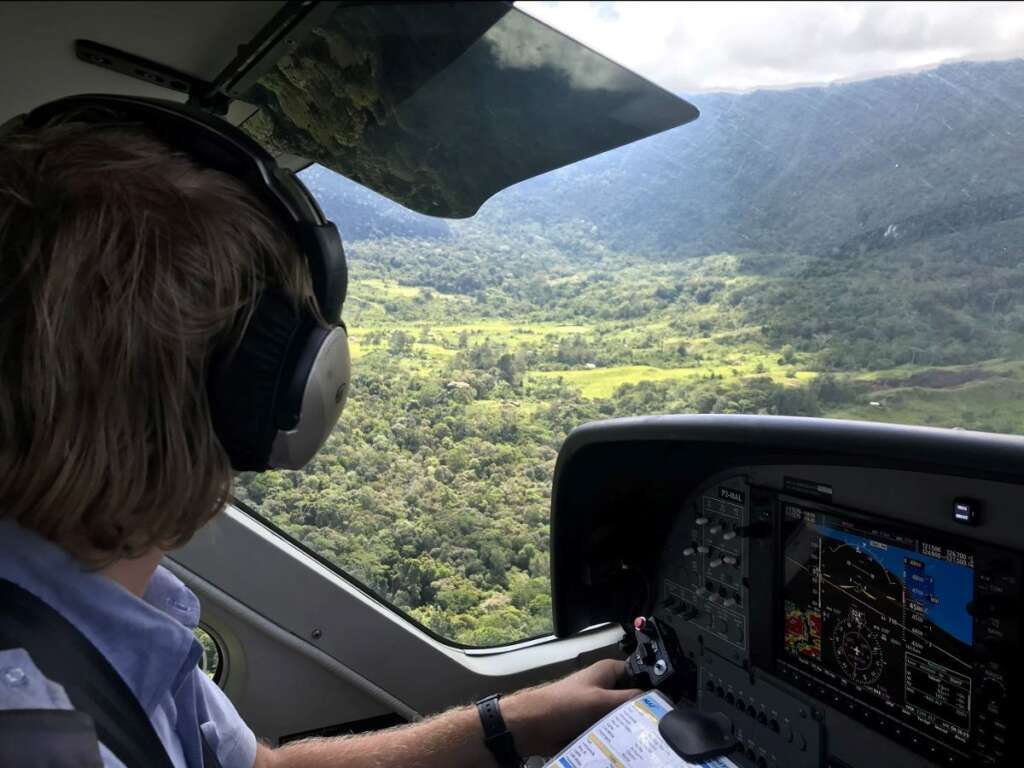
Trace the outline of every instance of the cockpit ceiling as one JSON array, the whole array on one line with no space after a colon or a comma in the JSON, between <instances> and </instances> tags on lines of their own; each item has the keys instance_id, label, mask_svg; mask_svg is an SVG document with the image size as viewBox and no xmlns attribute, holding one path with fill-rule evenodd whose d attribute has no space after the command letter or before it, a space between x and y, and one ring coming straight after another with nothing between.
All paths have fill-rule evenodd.
<instances>
[{"instance_id":1,"label":"cockpit ceiling","mask_svg":"<svg viewBox=\"0 0 1024 768\"><path fill-rule=\"evenodd\" d=\"M180 94L82 62L75 57L74 40L92 40L171 67L203 80L212 80L234 57L238 46L249 41L285 3L275 2L0 2L0 124L40 104L64 96L83 93L111 93L183 100ZM228 115L235 123L249 115L253 110L243 108Z\"/></svg>"}]
</instances>

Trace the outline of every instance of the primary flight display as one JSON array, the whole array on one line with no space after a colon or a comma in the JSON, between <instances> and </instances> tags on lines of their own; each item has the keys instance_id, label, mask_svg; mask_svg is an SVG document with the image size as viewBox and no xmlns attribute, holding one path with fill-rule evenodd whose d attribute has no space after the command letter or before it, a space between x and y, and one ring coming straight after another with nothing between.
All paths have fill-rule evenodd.
<instances>
[{"instance_id":1,"label":"primary flight display","mask_svg":"<svg viewBox=\"0 0 1024 768\"><path fill-rule=\"evenodd\" d=\"M973 619L968 609L974 595L974 556L971 552L903 534L865 521L788 502L782 504L785 533L780 661L804 685L826 689L863 719L885 718L953 748L966 748L970 742L973 683Z\"/></svg>"}]
</instances>

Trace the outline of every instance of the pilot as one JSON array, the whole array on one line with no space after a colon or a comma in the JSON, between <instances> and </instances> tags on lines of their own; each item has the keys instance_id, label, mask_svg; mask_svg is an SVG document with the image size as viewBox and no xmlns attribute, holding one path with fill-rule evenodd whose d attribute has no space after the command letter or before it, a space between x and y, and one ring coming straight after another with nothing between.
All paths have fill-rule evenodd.
<instances>
[{"instance_id":1,"label":"pilot","mask_svg":"<svg viewBox=\"0 0 1024 768\"><path fill-rule=\"evenodd\" d=\"M276 749L259 743L221 690L196 667L198 599L160 563L165 553L186 543L230 499L233 465L213 425L208 382L215 350L237 347L251 321L254 298L271 286L296 307L313 302L310 273L295 244L262 200L235 176L203 165L144 125L64 120L10 131L0 138L0 581L25 599L41 601L77 630L131 689L167 757L145 762L177 768L275 766L416 767L518 765L522 755L552 755L597 719L639 692L622 689L623 663L606 659L561 680L500 698L500 733L486 732L478 706L459 707L417 723L357 737L311 739ZM93 730L93 760L71 755L68 741L4 723L4 712L72 709L67 680L48 679L39 653L0 642L0 765L126 765ZM15 604L0 597L0 617L13 618Z\"/></svg>"}]
</instances>

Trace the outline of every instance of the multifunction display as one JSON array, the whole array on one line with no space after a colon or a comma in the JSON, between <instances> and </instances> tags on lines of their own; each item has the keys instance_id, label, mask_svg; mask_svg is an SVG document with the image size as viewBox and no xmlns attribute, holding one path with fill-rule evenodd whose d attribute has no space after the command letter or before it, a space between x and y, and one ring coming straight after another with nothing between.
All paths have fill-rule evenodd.
<instances>
[{"instance_id":1,"label":"multifunction display","mask_svg":"<svg viewBox=\"0 0 1024 768\"><path fill-rule=\"evenodd\" d=\"M974 687L973 618L968 610L975 593L975 563L972 551L906 535L868 520L780 499L783 530L782 636L779 651L781 665L798 682L824 693L865 720L889 720L913 734L936 740L948 748L967 753L971 740Z\"/></svg>"}]
</instances>

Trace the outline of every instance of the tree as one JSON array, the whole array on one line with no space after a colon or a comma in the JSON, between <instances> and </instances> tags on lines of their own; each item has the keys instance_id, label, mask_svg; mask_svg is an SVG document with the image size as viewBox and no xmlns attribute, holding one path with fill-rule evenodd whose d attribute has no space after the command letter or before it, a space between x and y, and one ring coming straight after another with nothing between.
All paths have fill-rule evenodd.
<instances>
[{"instance_id":1,"label":"tree","mask_svg":"<svg viewBox=\"0 0 1024 768\"><path fill-rule=\"evenodd\" d=\"M389 351L391 355L396 357L405 355L410 351L413 339L408 333L399 330L391 333L389 339Z\"/></svg>"}]
</instances>

